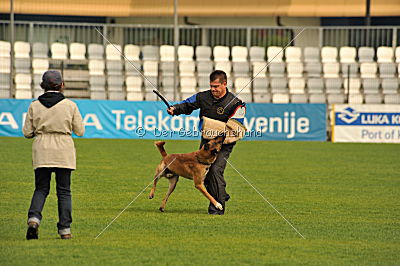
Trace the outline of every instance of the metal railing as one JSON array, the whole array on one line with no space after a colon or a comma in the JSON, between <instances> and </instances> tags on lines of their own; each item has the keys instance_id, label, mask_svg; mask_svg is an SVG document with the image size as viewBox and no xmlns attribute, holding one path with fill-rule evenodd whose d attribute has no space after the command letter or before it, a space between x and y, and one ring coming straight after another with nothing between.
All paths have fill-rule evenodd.
<instances>
[{"instance_id":1,"label":"metal railing","mask_svg":"<svg viewBox=\"0 0 400 266\"><path fill-rule=\"evenodd\" d=\"M68 43L75 42L86 43L104 43L103 39L94 29L98 28L111 42L123 45L127 44L148 45L173 45L173 25L144 25L110 24L30 22L16 21L15 26L15 40L18 41L51 43L56 42ZM222 26L191 26L183 25L179 27L180 44L193 46L204 45L214 46L218 45L233 46L285 46L303 27L286 27ZM382 46L400 46L400 27L307 27L300 38L292 45L303 46L352 46L356 47L365 46L377 47ZM10 41L9 21L0 21L0 40Z\"/></svg>"}]
</instances>

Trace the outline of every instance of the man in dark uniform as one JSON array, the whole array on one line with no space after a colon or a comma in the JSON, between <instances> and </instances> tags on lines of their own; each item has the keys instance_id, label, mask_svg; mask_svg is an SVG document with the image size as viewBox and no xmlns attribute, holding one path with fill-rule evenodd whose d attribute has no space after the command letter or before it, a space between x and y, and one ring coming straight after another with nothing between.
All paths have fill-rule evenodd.
<instances>
[{"instance_id":1,"label":"man in dark uniform","mask_svg":"<svg viewBox=\"0 0 400 266\"><path fill-rule=\"evenodd\" d=\"M195 94L183 101L167 109L167 111L170 115L191 114L195 109L200 109L200 123L199 128L202 129L202 118L203 116L226 123L231 117L233 117L243 124L244 114L242 110L243 117L237 118L234 117L236 111L241 108L244 108L244 103L233 94L226 88L227 82L227 77L225 72L217 70L210 74L210 90L205 91ZM227 163L225 159L228 159L236 142L222 145L222 148L218 155L216 160L211 166L207 175L204 183L207 190L218 202L222 204L223 210L217 209L213 204L209 203L208 213L223 215L225 208L225 202L229 200L230 196L227 194L225 189L226 185L224 178L224 171ZM200 147L209 141L202 137Z\"/></svg>"}]
</instances>

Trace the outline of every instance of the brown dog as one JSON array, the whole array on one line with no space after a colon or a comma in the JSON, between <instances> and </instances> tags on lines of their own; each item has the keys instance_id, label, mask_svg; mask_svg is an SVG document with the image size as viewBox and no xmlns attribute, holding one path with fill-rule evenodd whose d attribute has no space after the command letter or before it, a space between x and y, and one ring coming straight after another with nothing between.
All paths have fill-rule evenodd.
<instances>
[{"instance_id":1,"label":"brown dog","mask_svg":"<svg viewBox=\"0 0 400 266\"><path fill-rule=\"evenodd\" d=\"M196 188L218 209L222 210L222 205L215 200L206 190L204 186L204 180L211 164L215 161L218 154L221 149L225 136L218 136L202 146L200 150L194 152L182 154L167 154L163 146L164 146L165 142L155 142L155 144L159 150L163 158L157 167L155 173L153 186L149 195L149 199L153 199L158 180L162 177L166 177L169 181L169 189L159 209L162 212L164 212L167 201L170 195L174 190L180 176L193 180Z\"/></svg>"}]
</instances>

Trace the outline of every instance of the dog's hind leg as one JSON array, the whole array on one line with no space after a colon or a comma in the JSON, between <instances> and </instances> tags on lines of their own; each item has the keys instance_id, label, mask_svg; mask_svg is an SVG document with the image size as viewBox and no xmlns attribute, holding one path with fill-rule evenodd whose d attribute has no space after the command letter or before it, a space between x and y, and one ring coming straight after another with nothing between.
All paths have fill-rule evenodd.
<instances>
[{"instance_id":1,"label":"dog's hind leg","mask_svg":"<svg viewBox=\"0 0 400 266\"><path fill-rule=\"evenodd\" d=\"M169 197L174 190L179 179L179 176L177 175L175 175L167 180L169 180L169 188L167 193L165 197L162 202L161 207L158 209L162 212L164 212L167 201Z\"/></svg>"},{"instance_id":2,"label":"dog's hind leg","mask_svg":"<svg viewBox=\"0 0 400 266\"><path fill-rule=\"evenodd\" d=\"M164 170L165 166L164 162L161 162L157 167L155 173L153 183L153 185L149 195L149 199L155 198L154 197L154 196L158 180L162 177L166 175L165 174Z\"/></svg>"}]
</instances>

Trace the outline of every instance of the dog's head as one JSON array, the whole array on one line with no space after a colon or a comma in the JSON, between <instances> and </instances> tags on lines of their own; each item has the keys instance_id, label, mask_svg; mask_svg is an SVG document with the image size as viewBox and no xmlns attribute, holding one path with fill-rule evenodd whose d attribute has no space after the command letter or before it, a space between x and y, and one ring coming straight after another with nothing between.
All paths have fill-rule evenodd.
<instances>
[{"instance_id":1,"label":"dog's head","mask_svg":"<svg viewBox=\"0 0 400 266\"><path fill-rule=\"evenodd\" d=\"M225 134L222 134L211 140L209 142L205 143L202 147L203 150L208 152L213 155L217 155L220 151L222 147L222 145L225 139Z\"/></svg>"}]
</instances>

